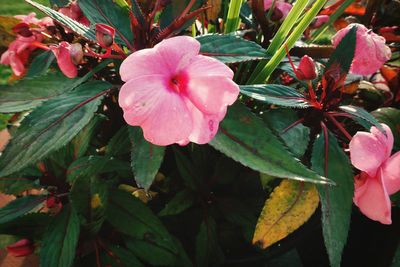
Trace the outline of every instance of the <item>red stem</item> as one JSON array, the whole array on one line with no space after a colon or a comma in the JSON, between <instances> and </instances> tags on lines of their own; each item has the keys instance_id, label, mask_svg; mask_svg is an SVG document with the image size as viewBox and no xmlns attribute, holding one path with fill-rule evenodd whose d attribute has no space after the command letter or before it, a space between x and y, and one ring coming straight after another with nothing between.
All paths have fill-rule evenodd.
<instances>
[{"instance_id":1,"label":"red stem","mask_svg":"<svg viewBox=\"0 0 400 267\"><path fill-rule=\"evenodd\" d=\"M335 125L345 136L350 142L352 138L352 137L347 131L334 117L335 116L330 115L329 113L325 113L325 116L332 121Z\"/></svg>"}]
</instances>

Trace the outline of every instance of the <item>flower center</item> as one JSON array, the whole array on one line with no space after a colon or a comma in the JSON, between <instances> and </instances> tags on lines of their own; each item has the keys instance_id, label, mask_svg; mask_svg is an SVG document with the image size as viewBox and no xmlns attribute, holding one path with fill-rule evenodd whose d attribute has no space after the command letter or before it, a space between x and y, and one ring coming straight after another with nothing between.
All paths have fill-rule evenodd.
<instances>
[{"instance_id":1,"label":"flower center","mask_svg":"<svg viewBox=\"0 0 400 267\"><path fill-rule=\"evenodd\" d=\"M168 82L168 88L173 91L179 94L185 93L187 85L188 81L188 77L186 73L182 72L171 77L169 81Z\"/></svg>"}]
</instances>

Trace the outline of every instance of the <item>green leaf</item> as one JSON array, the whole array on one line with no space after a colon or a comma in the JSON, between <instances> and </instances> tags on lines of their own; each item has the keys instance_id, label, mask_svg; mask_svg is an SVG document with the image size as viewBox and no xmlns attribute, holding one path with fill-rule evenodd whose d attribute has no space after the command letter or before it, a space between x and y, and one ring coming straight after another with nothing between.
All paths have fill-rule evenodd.
<instances>
[{"instance_id":1,"label":"green leaf","mask_svg":"<svg viewBox=\"0 0 400 267\"><path fill-rule=\"evenodd\" d=\"M130 153L131 149L131 143L129 139L128 125L125 126L121 127L117 132L111 139L107 144L105 154L108 156L119 156L124 155Z\"/></svg>"},{"instance_id":2,"label":"green leaf","mask_svg":"<svg viewBox=\"0 0 400 267\"><path fill-rule=\"evenodd\" d=\"M71 144L71 145L73 149L73 155L74 159L82 157L87 151L89 147L90 143L92 139L97 133L96 131L100 124L105 118L104 116L98 115L96 114L84 128L72 139Z\"/></svg>"},{"instance_id":3,"label":"green leaf","mask_svg":"<svg viewBox=\"0 0 400 267\"><path fill-rule=\"evenodd\" d=\"M14 177L1 177L0 180L0 192L4 193L5 194L11 194L18 195L27 190L32 189L38 189L40 188L39 184L32 179L32 180L16 174Z\"/></svg>"},{"instance_id":4,"label":"green leaf","mask_svg":"<svg viewBox=\"0 0 400 267\"><path fill-rule=\"evenodd\" d=\"M110 26L114 28L116 33L115 42L120 43L124 42L129 48L133 42L133 36L132 31L130 26L129 11L126 7L120 5L119 1L107 0L80 0L78 4L84 14L88 19L93 26L98 23L102 23Z\"/></svg>"},{"instance_id":5,"label":"green leaf","mask_svg":"<svg viewBox=\"0 0 400 267\"><path fill-rule=\"evenodd\" d=\"M40 253L40 262L42 267L67 267L72 266L75 256L77 243L78 243L80 228L79 223L79 219L74 209L69 206L64 206L62 211L54 219L49 226L44 236Z\"/></svg>"},{"instance_id":6,"label":"green leaf","mask_svg":"<svg viewBox=\"0 0 400 267\"><path fill-rule=\"evenodd\" d=\"M293 154L297 157L302 157L306 151L309 141L310 129L302 124L298 124L287 130L286 129L299 120L298 116L297 116L295 111L287 109L272 109L265 112L262 116L263 120L267 122L270 127L276 131L276 134L280 136L286 145Z\"/></svg>"},{"instance_id":7,"label":"green leaf","mask_svg":"<svg viewBox=\"0 0 400 267\"><path fill-rule=\"evenodd\" d=\"M200 184L198 175L195 171L195 167L192 162L188 159L188 157L181 153L178 149L174 148L174 153L177 166L179 173L186 185L187 186L193 190L197 189L199 184Z\"/></svg>"},{"instance_id":8,"label":"green leaf","mask_svg":"<svg viewBox=\"0 0 400 267\"><path fill-rule=\"evenodd\" d=\"M177 253L170 251L164 247L161 247L156 244L154 244L150 241L151 242L147 241L132 239L130 240L126 240L126 244L128 248L137 258L154 266L169 266L173 267L178 266L179 256Z\"/></svg>"},{"instance_id":9,"label":"green leaf","mask_svg":"<svg viewBox=\"0 0 400 267\"><path fill-rule=\"evenodd\" d=\"M46 196L36 195L29 195L29 196L18 198L10 202L5 206L2 208L0 208L0 224L2 224L13 220L29 212L41 204L46 200Z\"/></svg>"},{"instance_id":10,"label":"green leaf","mask_svg":"<svg viewBox=\"0 0 400 267\"><path fill-rule=\"evenodd\" d=\"M148 190L152 183L160 167L163 160L165 151L165 147L159 146L154 145L148 142L144 139L142 130L138 127L129 127L129 134L132 145L131 156L131 164L132 168L135 178L135 180L139 187L142 187L146 190Z\"/></svg>"},{"instance_id":11,"label":"green leaf","mask_svg":"<svg viewBox=\"0 0 400 267\"><path fill-rule=\"evenodd\" d=\"M60 148L69 142L90 120L93 116L99 105L103 96L111 86L109 83L101 81L94 81L83 84L70 93L64 94L47 101L27 116L16 130L13 137L0 158L0 176L5 176L20 170L39 161L45 157L50 153Z\"/></svg>"},{"instance_id":12,"label":"green leaf","mask_svg":"<svg viewBox=\"0 0 400 267\"><path fill-rule=\"evenodd\" d=\"M43 234L46 230L51 218L49 214L41 213L29 213L13 220L9 222L0 224L0 234L9 234L13 235L22 236L32 239L41 239Z\"/></svg>"},{"instance_id":13,"label":"green leaf","mask_svg":"<svg viewBox=\"0 0 400 267\"><path fill-rule=\"evenodd\" d=\"M67 174L67 179L70 183L74 183L77 179L81 178L85 178L105 173L120 172L129 172L130 174L131 169L128 162L117 159L112 157L104 156L86 156L88 157L83 157L76 160L68 167Z\"/></svg>"},{"instance_id":14,"label":"green leaf","mask_svg":"<svg viewBox=\"0 0 400 267\"><path fill-rule=\"evenodd\" d=\"M368 112L362 108L356 106L349 105L345 106L339 106L339 109L353 116L354 118L357 122L368 130L373 126L377 127L380 131L385 132L383 128L375 117Z\"/></svg>"},{"instance_id":15,"label":"green leaf","mask_svg":"<svg viewBox=\"0 0 400 267\"><path fill-rule=\"evenodd\" d=\"M145 241L173 254L177 254L178 251L169 233L161 222L146 205L141 202L141 201L130 194L119 190L113 190L110 194L107 212L107 220L118 231L137 239Z\"/></svg>"},{"instance_id":16,"label":"green leaf","mask_svg":"<svg viewBox=\"0 0 400 267\"><path fill-rule=\"evenodd\" d=\"M314 144L311 161L313 169L323 176L326 172L327 177L335 182L337 186L317 186L319 192L322 209L322 224L324 240L332 267L336 267L340 266L342 252L347 240L350 223L352 205L352 201L354 190L352 167L348 158L332 133L328 133L328 144L325 144L323 133L318 136ZM327 159L325 155L325 145L329 146ZM326 160L328 165L328 171L325 170L325 164Z\"/></svg>"},{"instance_id":17,"label":"green leaf","mask_svg":"<svg viewBox=\"0 0 400 267\"><path fill-rule=\"evenodd\" d=\"M24 79L12 85L0 85L0 112L5 113L17 112L31 109L39 105L44 101L63 94L71 90L82 82L80 79L70 79L58 72L56 73L50 73L47 75L38 77L34 79Z\"/></svg>"},{"instance_id":18,"label":"green leaf","mask_svg":"<svg viewBox=\"0 0 400 267\"><path fill-rule=\"evenodd\" d=\"M63 94L70 91L83 83L93 76L93 74L107 66L110 62L108 59L99 64L89 72L82 77L78 78L70 79L66 77L60 72L54 73L48 73L47 75L36 77L32 79L24 79L12 85L0 85L0 113L7 113L23 111L36 107L44 101Z\"/></svg>"},{"instance_id":19,"label":"green leaf","mask_svg":"<svg viewBox=\"0 0 400 267\"><path fill-rule=\"evenodd\" d=\"M122 266L127 267L144 267L144 266L134 254L128 250L121 247L114 246L109 249L119 258L119 259L122 264ZM115 266L119 266L119 262L115 262Z\"/></svg>"},{"instance_id":20,"label":"green leaf","mask_svg":"<svg viewBox=\"0 0 400 267\"><path fill-rule=\"evenodd\" d=\"M181 14L188 4L189 4L190 0L172 0L170 4L164 8L160 16L159 20L160 28L164 29L170 25ZM190 11L193 11L201 6L205 1L203 0L196 0L196 1L193 5ZM192 20L188 22L184 25L183 24L182 29L186 28L190 26L194 20L193 18Z\"/></svg>"},{"instance_id":21,"label":"green leaf","mask_svg":"<svg viewBox=\"0 0 400 267\"><path fill-rule=\"evenodd\" d=\"M291 154L264 123L243 105L239 103L237 103L230 107L226 116L220 126L219 131L215 137L210 143L213 147L235 160L257 171L265 173L269 175L278 177L323 184L332 182L308 169L295 158Z\"/></svg>"},{"instance_id":22,"label":"green leaf","mask_svg":"<svg viewBox=\"0 0 400 267\"><path fill-rule=\"evenodd\" d=\"M277 84L261 84L259 85L244 85L240 86L241 93L255 99L265 103L294 108L305 108L313 106L305 98L303 94L291 87Z\"/></svg>"},{"instance_id":23,"label":"green leaf","mask_svg":"<svg viewBox=\"0 0 400 267\"><path fill-rule=\"evenodd\" d=\"M192 206L195 200L195 198L194 193L190 190L186 189L182 191L181 191L174 196L166 205L164 209L160 211L158 215L160 216L175 215L180 213L184 211Z\"/></svg>"},{"instance_id":24,"label":"green leaf","mask_svg":"<svg viewBox=\"0 0 400 267\"><path fill-rule=\"evenodd\" d=\"M108 201L108 191L107 184L95 176L80 176L73 184L69 196L71 204L76 210L80 214L85 218L83 225L92 233L97 233L100 229L105 218L105 213Z\"/></svg>"},{"instance_id":25,"label":"green leaf","mask_svg":"<svg viewBox=\"0 0 400 267\"><path fill-rule=\"evenodd\" d=\"M339 64L340 68L343 73L348 73L352 62L354 57L356 45L356 35L357 27L353 26L343 38L337 46L329 60L326 66L325 72L330 69L333 64Z\"/></svg>"},{"instance_id":26,"label":"green leaf","mask_svg":"<svg viewBox=\"0 0 400 267\"><path fill-rule=\"evenodd\" d=\"M74 32L79 35L83 37L89 41L96 42L96 35L94 30L72 19L67 16L60 13L50 8L43 5L30 0L24 0L28 3L37 8L56 21Z\"/></svg>"},{"instance_id":27,"label":"green leaf","mask_svg":"<svg viewBox=\"0 0 400 267\"><path fill-rule=\"evenodd\" d=\"M395 147L399 148L400 150L400 110L395 108L390 107L386 107L384 108L380 108L372 112L371 113L379 122L384 123L390 127L392 131L394 137L394 141Z\"/></svg>"},{"instance_id":28,"label":"green leaf","mask_svg":"<svg viewBox=\"0 0 400 267\"><path fill-rule=\"evenodd\" d=\"M212 217L208 217L206 220L201 223L199 232L196 237L196 262L198 267L219 266L224 260L224 255L218 243L217 234L216 223Z\"/></svg>"},{"instance_id":29,"label":"green leaf","mask_svg":"<svg viewBox=\"0 0 400 267\"><path fill-rule=\"evenodd\" d=\"M31 64L27 73L24 78L25 79L45 74L54 60L55 56L53 52L49 50L42 53L34 58Z\"/></svg>"},{"instance_id":30,"label":"green leaf","mask_svg":"<svg viewBox=\"0 0 400 267\"><path fill-rule=\"evenodd\" d=\"M234 63L261 59L266 58L266 51L259 45L254 42L246 40L238 36L232 35L225 35L214 34L210 35L203 35L196 38L201 44L200 53L205 55L214 57L224 63Z\"/></svg>"}]
</instances>

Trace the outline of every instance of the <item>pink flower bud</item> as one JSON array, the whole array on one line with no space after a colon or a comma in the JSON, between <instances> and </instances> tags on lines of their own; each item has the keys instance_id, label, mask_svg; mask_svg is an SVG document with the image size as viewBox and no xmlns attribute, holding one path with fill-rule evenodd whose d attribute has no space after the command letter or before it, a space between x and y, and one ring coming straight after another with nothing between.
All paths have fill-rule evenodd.
<instances>
[{"instance_id":1,"label":"pink flower bud","mask_svg":"<svg viewBox=\"0 0 400 267\"><path fill-rule=\"evenodd\" d=\"M76 44L71 44L70 50L70 54L72 62L76 65L80 64L82 62L83 56L84 55L83 52L82 45L79 43L74 43Z\"/></svg>"},{"instance_id":2,"label":"pink flower bud","mask_svg":"<svg viewBox=\"0 0 400 267\"><path fill-rule=\"evenodd\" d=\"M323 24L329 21L329 16L327 15L319 15L318 17L317 15L311 24L310 27L311 29L315 29L321 27L322 25Z\"/></svg>"},{"instance_id":3,"label":"pink flower bud","mask_svg":"<svg viewBox=\"0 0 400 267\"><path fill-rule=\"evenodd\" d=\"M29 255L33 253L34 251L34 245L30 240L26 239L22 239L11 245L6 247L7 252L11 255L17 257L21 257Z\"/></svg>"},{"instance_id":4,"label":"pink flower bud","mask_svg":"<svg viewBox=\"0 0 400 267\"><path fill-rule=\"evenodd\" d=\"M301 58L301 59L298 67L296 73L296 77L300 80L312 80L316 78L317 76L317 74L315 70L315 66L314 62L312 58L306 55Z\"/></svg>"},{"instance_id":5,"label":"pink flower bud","mask_svg":"<svg viewBox=\"0 0 400 267\"><path fill-rule=\"evenodd\" d=\"M105 24L98 23L95 27L96 31L96 38L101 47L105 48L109 48L114 42L115 30L114 28Z\"/></svg>"}]
</instances>

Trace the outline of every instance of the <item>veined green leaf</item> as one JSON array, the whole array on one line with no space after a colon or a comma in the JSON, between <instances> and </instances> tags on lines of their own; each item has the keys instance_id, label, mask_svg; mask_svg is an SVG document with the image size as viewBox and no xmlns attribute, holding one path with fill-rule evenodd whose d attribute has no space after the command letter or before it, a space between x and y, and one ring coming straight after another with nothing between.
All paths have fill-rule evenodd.
<instances>
[{"instance_id":1,"label":"veined green leaf","mask_svg":"<svg viewBox=\"0 0 400 267\"><path fill-rule=\"evenodd\" d=\"M64 206L61 212L54 219L50 224L44 236L40 253L40 264L44 267L68 267L72 266L75 256L80 230L79 219L74 209L69 206Z\"/></svg>"},{"instance_id":2,"label":"veined green leaf","mask_svg":"<svg viewBox=\"0 0 400 267\"><path fill-rule=\"evenodd\" d=\"M272 133L266 125L243 105L239 103L237 103L230 107L226 116L220 126L219 131L215 137L210 143L212 146L233 159L253 169L267 174L272 176L316 183L326 184L332 182L318 175L301 164Z\"/></svg>"},{"instance_id":3,"label":"veined green leaf","mask_svg":"<svg viewBox=\"0 0 400 267\"><path fill-rule=\"evenodd\" d=\"M29 195L29 196L18 198L10 202L5 206L1 208L0 209L0 224L8 222L23 215L32 210L46 200L46 196L40 195Z\"/></svg>"},{"instance_id":4,"label":"veined green leaf","mask_svg":"<svg viewBox=\"0 0 400 267\"><path fill-rule=\"evenodd\" d=\"M322 207L322 225L325 244L332 267L339 267L340 265L342 252L347 240L350 223L354 189L352 167L348 158L338 143L334 135L329 132L327 137L328 139L328 144L326 144L324 135L320 134L315 141L311 158L312 168L321 175L325 175L336 183L338 186L318 185L318 189ZM328 151L325 150L328 145ZM327 163L327 171L325 168Z\"/></svg>"},{"instance_id":5,"label":"veined green leaf","mask_svg":"<svg viewBox=\"0 0 400 267\"><path fill-rule=\"evenodd\" d=\"M260 46L254 42L249 41L242 38L238 36L232 35L227 35L211 34L209 35L203 35L196 38L201 44L201 48L200 53L205 55L214 57L219 60L225 63L234 63L262 59L266 58L266 51Z\"/></svg>"},{"instance_id":6,"label":"veined green leaf","mask_svg":"<svg viewBox=\"0 0 400 267\"><path fill-rule=\"evenodd\" d=\"M0 176L6 176L33 164L47 156L51 152L55 151L66 144L90 121L98 107L104 94L111 88L111 84L103 81L94 81L83 84L70 93L64 94L47 101L29 114L23 121L16 131L0 158Z\"/></svg>"}]
</instances>

